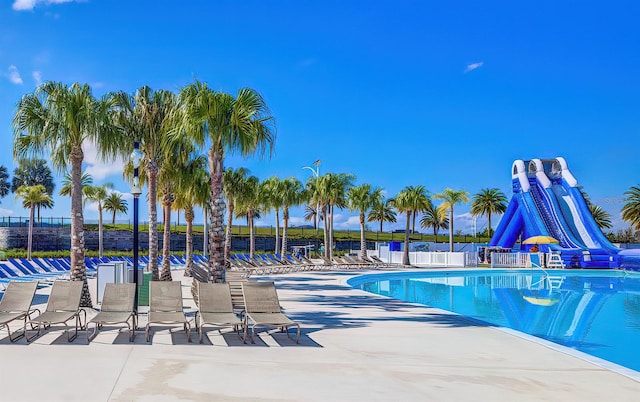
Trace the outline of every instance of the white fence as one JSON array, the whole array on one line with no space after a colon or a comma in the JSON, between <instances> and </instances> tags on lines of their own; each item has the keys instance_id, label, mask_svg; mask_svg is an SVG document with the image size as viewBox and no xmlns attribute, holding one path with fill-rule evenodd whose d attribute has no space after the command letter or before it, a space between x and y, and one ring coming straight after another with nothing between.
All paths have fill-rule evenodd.
<instances>
[{"instance_id":1,"label":"white fence","mask_svg":"<svg viewBox=\"0 0 640 402\"><path fill-rule=\"evenodd\" d=\"M499 253L493 252L490 257L491 261L491 268L527 268L531 267L530 253Z\"/></svg>"},{"instance_id":2,"label":"white fence","mask_svg":"<svg viewBox=\"0 0 640 402\"><path fill-rule=\"evenodd\" d=\"M411 265L419 267L462 267L477 266L477 252L409 252L409 261ZM388 249L379 248L378 253L378 257L386 262L398 264L402 264L403 260L403 251L388 251ZM375 255L376 251L369 251L369 254Z\"/></svg>"}]
</instances>

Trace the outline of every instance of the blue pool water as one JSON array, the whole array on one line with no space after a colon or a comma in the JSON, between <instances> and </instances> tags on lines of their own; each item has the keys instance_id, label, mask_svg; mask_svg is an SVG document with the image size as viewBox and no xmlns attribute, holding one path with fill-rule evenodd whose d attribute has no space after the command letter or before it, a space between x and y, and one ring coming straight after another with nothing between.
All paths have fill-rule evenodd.
<instances>
[{"instance_id":1,"label":"blue pool water","mask_svg":"<svg viewBox=\"0 0 640 402\"><path fill-rule=\"evenodd\" d=\"M589 354L640 372L640 275L614 271L550 271L548 276L540 271L491 270L487 271L458 271L419 273L409 272L365 275L351 279L350 284L365 291L448 310L493 324L518 330Z\"/></svg>"}]
</instances>

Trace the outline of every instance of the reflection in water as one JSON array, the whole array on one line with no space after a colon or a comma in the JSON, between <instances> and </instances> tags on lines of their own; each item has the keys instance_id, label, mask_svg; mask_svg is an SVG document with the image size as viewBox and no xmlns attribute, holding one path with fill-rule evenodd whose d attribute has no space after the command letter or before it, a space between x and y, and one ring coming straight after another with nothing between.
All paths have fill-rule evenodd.
<instances>
[{"instance_id":1,"label":"reflection in water","mask_svg":"<svg viewBox=\"0 0 640 402\"><path fill-rule=\"evenodd\" d=\"M502 273L462 274L451 273L445 276L421 275L365 283L360 286L363 290L396 298L449 310L494 324L508 327L571 347L633 369L640 371L640 310L640 276L625 276L617 272L611 272L609 277L601 272L570 272L547 275L539 273L500 272Z\"/></svg>"}]
</instances>

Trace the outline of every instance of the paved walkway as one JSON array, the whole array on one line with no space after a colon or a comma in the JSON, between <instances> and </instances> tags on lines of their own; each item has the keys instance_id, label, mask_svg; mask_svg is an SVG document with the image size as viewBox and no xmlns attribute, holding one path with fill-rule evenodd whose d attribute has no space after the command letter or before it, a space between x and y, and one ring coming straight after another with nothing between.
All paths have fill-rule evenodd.
<instances>
[{"instance_id":1,"label":"paved walkway","mask_svg":"<svg viewBox=\"0 0 640 402\"><path fill-rule=\"evenodd\" d=\"M205 344L197 344L196 333L190 334L195 343L187 343L184 332L161 330L154 334L151 344L145 342L143 332L139 332L133 345L127 342L127 334L107 329L88 345L84 334L69 344L60 328L54 328L27 346L24 340L12 345L6 337L0 340L1 376L1 400L81 401L172 401L176 400L279 401L373 401L377 400L492 401L536 400L565 401L599 401L636 400L640 392L640 382L575 357L495 328L483 326L437 309L423 307L368 294L344 285L344 280L354 273L321 272L274 276L286 313L303 324L303 335L298 346L281 333L262 333L255 345L244 345L235 334L210 332ZM184 278L183 294L189 296L190 279ZM46 295L37 294L37 302L46 303ZM192 299L184 302L192 307Z\"/></svg>"}]
</instances>

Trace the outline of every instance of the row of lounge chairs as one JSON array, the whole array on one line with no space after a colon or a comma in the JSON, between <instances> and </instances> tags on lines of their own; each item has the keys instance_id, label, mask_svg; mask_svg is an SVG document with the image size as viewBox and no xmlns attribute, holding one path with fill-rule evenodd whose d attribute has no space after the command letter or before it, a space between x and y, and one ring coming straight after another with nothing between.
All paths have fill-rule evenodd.
<instances>
[{"instance_id":1,"label":"row of lounge chairs","mask_svg":"<svg viewBox=\"0 0 640 402\"><path fill-rule=\"evenodd\" d=\"M0 303L0 327L5 326L12 343L24 336L28 343L40 335L42 329L47 329L54 324L64 324L68 342L73 341L77 336L79 330L85 330L88 340L94 339L103 325L126 324L129 334L129 340L133 341L138 321L134 305L135 285L128 283L115 284L111 283L106 284L100 312L88 322L86 312L80 305L83 281L54 281L45 311L31 308L38 282L27 282L11 281L7 287ZM242 282L243 309L241 317L236 314L229 283L221 284L197 282L197 300L198 310L195 317L195 325L201 343L205 326L230 327L239 335L243 328L242 340L246 343L249 333L253 344L256 326L268 326L282 328L290 336L288 330L291 326L297 327L296 344L300 336L300 325L282 314L274 282ZM152 281L150 284L148 321L145 327L146 341L150 341L153 324L177 324L182 325L188 340L191 327L183 309L181 282ZM22 330L11 333L9 324L17 320L23 320ZM73 335L68 322L75 320ZM95 324L95 330L90 335L89 324ZM28 327L37 333L30 337Z\"/></svg>"},{"instance_id":2,"label":"row of lounge chairs","mask_svg":"<svg viewBox=\"0 0 640 402\"><path fill-rule=\"evenodd\" d=\"M286 273L293 272L315 270L344 269L377 268L388 268L395 267L395 264L389 264L384 262L375 256L362 258L355 256L349 256L335 257L331 259L321 256L323 263L317 264L303 256L299 258L292 255L281 256L280 254L256 254L253 258L248 254L234 254L227 260L233 270L245 271L260 274Z\"/></svg>"}]
</instances>

